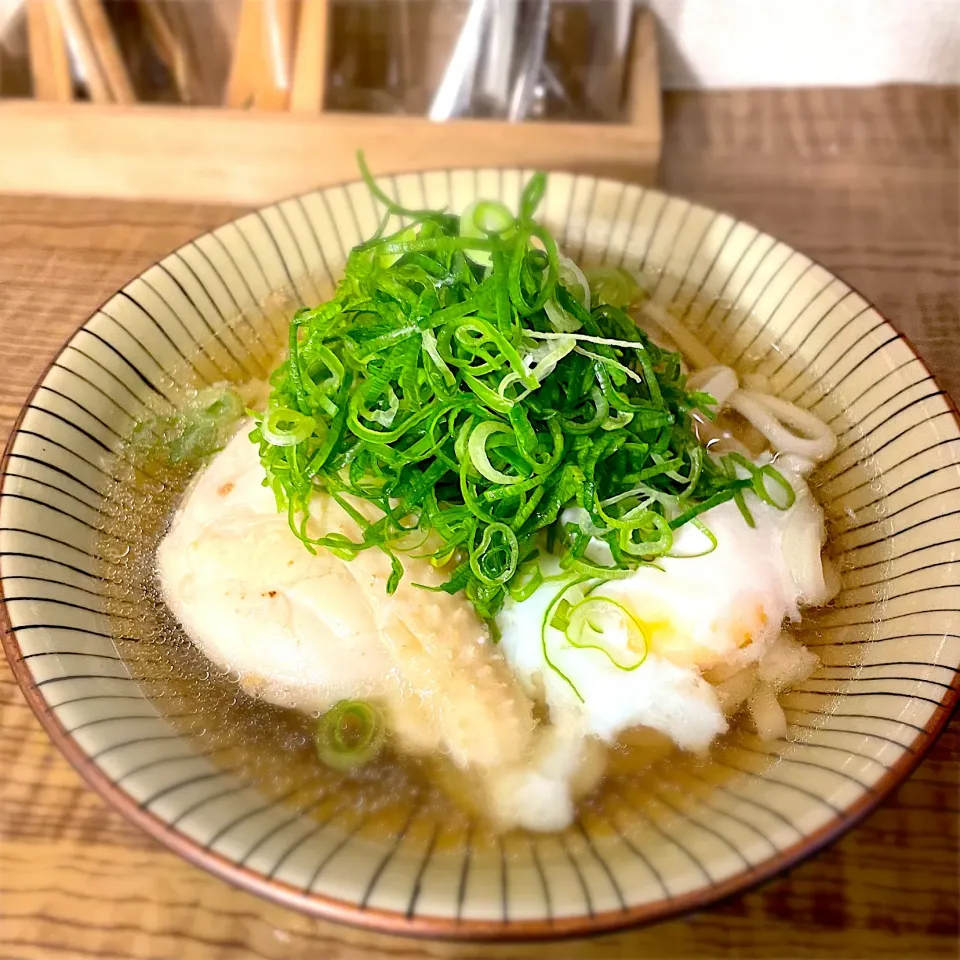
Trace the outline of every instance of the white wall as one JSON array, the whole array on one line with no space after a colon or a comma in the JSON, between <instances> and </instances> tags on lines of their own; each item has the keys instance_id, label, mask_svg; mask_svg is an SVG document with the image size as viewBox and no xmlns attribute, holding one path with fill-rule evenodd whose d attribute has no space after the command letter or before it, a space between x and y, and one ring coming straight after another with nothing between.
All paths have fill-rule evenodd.
<instances>
[{"instance_id":1,"label":"white wall","mask_svg":"<svg viewBox=\"0 0 960 960\"><path fill-rule=\"evenodd\" d=\"M869 85L892 82L960 83L960 0L644 0L655 12L661 27L661 55L664 86L673 88L712 87L834 85Z\"/></svg>"}]
</instances>

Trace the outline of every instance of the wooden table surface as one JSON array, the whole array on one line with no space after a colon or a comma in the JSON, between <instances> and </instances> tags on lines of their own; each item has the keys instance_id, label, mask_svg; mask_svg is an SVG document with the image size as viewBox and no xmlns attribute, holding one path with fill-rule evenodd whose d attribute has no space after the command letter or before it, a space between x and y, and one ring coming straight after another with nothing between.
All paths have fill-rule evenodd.
<instances>
[{"instance_id":1,"label":"wooden table surface","mask_svg":"<svg viewBox=\"0 0 960 960\"><path fill-rule=\"evenodd\" d=\"M665 106L666 146L661 178L665 187L744 217L816 258L862 291L909 337L952 395L960 399L960 132L957 89L896 88L865 91L790 91L668 95ZM91 792L50 744L18 692L4 661L0 669L0 958L170 958L176 960L393 957L519 958L546 955L544 947L431 944L369 935L312 920L242 893L180 860L128 824ZM958 957L960 722L956 717L916 774L869 818L831 848L784 877L713 909L649 929L550 947L553 957L643 958L756 957L905 958ZM4 439L26 394L62 340L110 293L173 247L241 212L233 207L0 196L0 439Z\"/></svg>"}]
</instances>

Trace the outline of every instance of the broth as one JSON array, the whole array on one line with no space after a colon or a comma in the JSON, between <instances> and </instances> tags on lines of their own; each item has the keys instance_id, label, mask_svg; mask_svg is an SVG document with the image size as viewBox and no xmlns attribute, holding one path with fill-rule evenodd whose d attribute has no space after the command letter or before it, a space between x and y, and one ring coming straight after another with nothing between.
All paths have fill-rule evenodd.
<instances>
[{"instance_id":1,"label":"broth","mask_svg":"<svg viewBox=\"0 0 960 960\"><path fill-rule=\"evenodd\" d=\"M468 831L475 848L493 847L503 842L477 809L471 780L441 755L428 759L397 755L388 745L370 764L349 773L328 769L317 759L312 736L313 717L256 700L241 689L239 676L222 673L196 649L164 603L156 577L156 550L191 479L192 470L144 454L144 446L132 435L117 452L112 468L117 480L108 493L100 552L102 574L111 586L105 608L117 630L116 645L142 690L168 722L202 754L271 801L282 803L303 815L382 838L395 836L416 810L419 819L444 825L435 839L438 850L460 846ZM682 784L683 796L694 800L736 774L736 770L675 748L666 736L643 730L623 735L609 753L608 769L595 790L578 805L578 818L589 819L594 833L617 836L616 815L625 807L654 814L662 805L662 790L669 784ZM735 725L713 745L712 756L720 756L745 736ZM736 426L735 414L724 426ZM567 831L576 834L577 821Z\"/></svg>"}]
</instances>

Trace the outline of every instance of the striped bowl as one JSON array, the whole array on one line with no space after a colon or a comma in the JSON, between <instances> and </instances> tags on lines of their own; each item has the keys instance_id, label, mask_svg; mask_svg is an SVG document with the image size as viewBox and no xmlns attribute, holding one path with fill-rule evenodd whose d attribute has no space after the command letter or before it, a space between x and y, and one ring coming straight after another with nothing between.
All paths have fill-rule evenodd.
<instances>
[{"instance_id":1,"label":"striped bowl","mask_svg":"<svg viewBox=\"0 0 960 960\"><path fill-rule=\"evenodd\" d=\"M46 730L87 781L122 813L179 854L233 883L309 913L388 932L463 938L535 938L597 932L674 915L746 888L817 850L867 813L915 767L957 702L960 657L960 433L956 411L906 341L857 293L812 260L746 224L678 198L616 182L557 173L550 180L541 215L572 257L645 269L658 278L654 292L728 364L767 375L779 393L824 417L840 435L838 451L815 477L844 589L831 607L804 620L801 633L823 662L815 676L785 697L788 737L769 744L743 733L717 744L709 758L672 760L637 785L608 790L564 834L493 837L436 803L412 803L374 830L352 800L324 793L311 800L277 773L223 760L244 750L226 735L230 716L191 727L208 671L178 647L150 643L150 618L162 617L151 582L149 535L137 530L136 512L170 508L163 489L131 471L124 441L137 417L166 407L191 385L261 374L277 350L290 306L316 302L329 291L351 246L375 231L379 214L361 183L334 187L268 207L191 242L152 267L103 305L61 351L26 404L5 454L0 507L0 568L6 653L27 698ZM384 184L404 205L461 208L478 195L515 205L526 174L518 170L459 170L386 178Z\"/></svg>"}]
</instances>

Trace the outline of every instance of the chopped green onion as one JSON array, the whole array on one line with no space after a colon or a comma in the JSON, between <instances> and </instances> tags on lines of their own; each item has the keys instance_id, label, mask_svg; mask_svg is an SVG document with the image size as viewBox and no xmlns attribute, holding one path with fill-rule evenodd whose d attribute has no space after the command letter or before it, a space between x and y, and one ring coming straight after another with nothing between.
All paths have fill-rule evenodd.
<instances>
[{"instance_id":1,"label":"chopped green onion","mask_svg":"<svg viewBox=\"0 0 960 960\"><path fill-rule=\"evenodd\" d=\"M512 476L494 468L491 463L486 449L487 441L496 434L504 435L509 438L513 438L514 434L513 430L505 424L497 421L487 421L474 428L469 437L467 448L470 460L482 477L494 483L507 485L521 482L524 478L520 476Z\"/></svg>"},{"instance_id":2,"label":"chopped green onion","mask_svg":"<svg viewBox=\"0 0 960 960\"><path fill-rule=\"evenodd\" d=\"M766 503L782 511L788 510L795 503L796 497L794 489L782 474L770 465L766 464L754 472L753 479L753 489L757 496ZM779 499L771 489L775 490L779 488ZM768 486L767 479L773 483L773 488Z\"/></svg>"},{"instance_id":3,"label":"chopped green onion","mask_svg":"<svg viewBox=\"0 0 960 960\"><path fill-rule=\"evenodd\" d=\"M577 299L588 312L591 305L591 288L583 272L572 260L561 256L558 261L559 267L558 279Z\"/></svg>"},{"instance_id":4,"label":"chopped green onion","mask_svg":"<svg viewBox=\"0 0 960 960\"><path fill-rule=\"evenodd\" d=\"M547 639L547 626L563 633L567 643L575 649L600 651L619 670L631 672L641 666L648 654L648 642L642 626L630 612L618 602L606 597L594 595L594 591L606 581L606 577L595 577L587 574L578 576L566 583L551 600L544 614L541 627L541 643L543 659L550 669L566 682L580 701L584 703L584 698L570 677L557 666L550 655ZM615 655L620 649L634 652L637 658L632 662L623 662ZM582 598L573 604L565 596L572 592L581 592Z\"/></svg>"},{"instance_id":5,"label":"chopped green onion","mask_svg":"<svg viewBox=\"0 0 960 960\"><path fill-rule=\"evenodd\" d=\"M315 425L313 418L304 415L292 409L280 407L272 407L265 416L260 425L260 433L264 440L271 445L281 447L293 446L302 442L313 432Z\"/></svg>"},{"instance_id":6,"label":"chopped green onion","mask_svg":"<svg viewBox=\"0 0 960 960\"><path fill-rule=\"evenodd\" d=\"M634 417L634 413L625 411L613 411L600 425L602 430L610 431L624 428L630 424Z\"/></svg>"},{"instance_id":7,"label":"chopped green onion","mask_svg":"<svg viewBox=\"0 0 960 960\"><path fill-rule=\"evenodd\" d=\"M469 204L460 217L460 236L467 239L497 237L508 237L515 228L516 222L514 217L504 205L493 201L479 200ZM492 265L492 252L483 250L474 250L467 253L471 260L482 266Z\"/></svg>"},{"instance_id":8,"label":"chopped green onion","mask_svg":"<svg viewBox=\"0 0 960 960\"><path fill-rule=\"evenodd\" d=\"M796 497L795 491L785 477L770 464L758 466L739 453L734 452L727 455L726 459L730 464L730 472L735 475L737 466L741 468L750 476L752 489L759 499L770 506L782 511L788 510L794 504ZM767 481L774 485L771 489Z\"/></svg>"},{"instance_id":9,"label":"chopped green onion","mask_svg":"<svg viewBox=\"0 0 960 960\"><path fill-rule=\"evenodd\" d=\"M479 200L470 204L461 216L460 227L460 235L476 237L505 236L516 226L515 218L503 204L495 201Z\"/></svg>"},{"instance_id":10,"label":"chopped green onion","mask_svg":"<svg viewBox=\"0 0 960 960\"><path fill-rule=\"evenodd\" d=\"M567 599L561 599L553 616L550 621L550 626L560 631L564 632L568 629L570 621L570 612L574 607Z\"/></svg>"},{"instance_id":11,"label":"chopped green onion","mask_svg":"<svg viewBox=\"0 0 960 960\"><path fill-rule=\"evenodd\" d=\"M673 549L674 532L698 516L732 498L752 523L744 497L748 491L781 510L793 503L792 489L772 465L760 467L710 455L696 441L694 414L711 416L711 397L687 389L680 354L658 347L623 309L640 291L634 278L615 267L583 271L559 252L553 234L534 217L547 185L542 173L524 185L516 214L499 202L479 200L458 217L442 211L406 209L384 194L361 163L364 179L388 215L404 219L389 235L387 216L374 236L351 251L331 300L297 312L289 326L289 357L273 374L268 408L251 434L279 508L308 550L326 546L347 560L372 547L391 556L391 590L404 572L396 553L413 551L449 574L439 590L465 593L483 619L491 621L508 596L522 601L544 581L533 557L545 546L559 557L564 578L619 579ZM359 534L307 535L307 519L313 497L325 492L346 508L357 498L374 510L355 513ZM223 441L209 422L235 406L229 397L201 418L185 456ZM601 541L610 552L610 563L596 564L584 555L591 541ZM583 511L583 522L565 527L560 514L573 506Z\"/></svg>"},{"instance_id":12,"label":"chopped green onion","mask_svg":"<svg viewBox=\"0 0 960 960\"><path fill-rule=\"evenodd\" d=\"M598 304L604 304L623 309L629 306L637 297L640 292L639 284L633 275L621 267L600 266L584 270L594 302Z\"/></svg>"},{"instance_id":13,"label":"chopped green onion","mask_svg":"<svg viewBox=\"0 0 960 960\"><path fill-rule=\"evenodd\" d=\"M661 556L669 552L673 543L673 530L670 523L661 515L651 510L645 510L637 524L620 529L619 543L620 549L626 554L632 557L645 558Z\"/></svg>"},{"instance_id":14,"label":"chopped green onion","mask_svg":"<svg viewBox=\"0 0 960 960\"><path fill-rule=\"evenodd\" d=\"M214 386L201 390L187 399L174 414L143 421L135 428L135 442L143 446L145 457L158 457L173 465L183 463L196 464L221 449L226 444L244 413L244 404L236 390L229 386Z\"/></svg>"},{"instance_id":15,"label":"chopped green onion","mask_svg":"<svg viewBox=\"0 0 960 960\"><path fill-rule=\"evenodd\" d=\"M195 401L188 406L199 411L202 416L221 424L228 423L235 423L244 413L243 403L239 395L234 389L213 387L199 392Z\"/></svg>"},{"instance_id":16,"label":"chopped green onion","mask_svg":"<svg viewBox=\"0 0 960 960\"><path fill-rule=\"evenodd\" d=\"M508 591L512 599L517 602L521 602L529 598L545 581L539 563L539 554L537 550L533 556L520 565L515 576L508 587Z\"/></svg>"},{"instance_id":17,"label":"chopped green onion","mask_svg":"<svg viewBox=\"0 0 960 960\"><path fill-rule=\"evenodd\" d=\"M544 309L555 332L562 333L567 333L574 332L582 328L579 320L559 306L556 301L552 299L548 299L544 305Z\"/></svg>"},{"instance_id":18,"label":"chopped green onion","mask_svg":"<svg viewBox=\"0 0 960 960\"><path fill-rule=\"evenodd\" d=\"M619 568L590 563L579 558L569 556L569 562L564 567L574 574L600 578L608 580L624 579L633 575L634 568L625 567ZM659 569L652 562L644 566Z\"/></svg>"},{"instance_id":19,"label":"chopped green onion","mask_svg":"<svg viewBox=\"0 0 960 960\"><path fill-rule=\"evenodd\" d=\"M562 601L565 593L590 579L589 577L582 576L567 583L553 598L545 611L541 624L541 650L544 661L551 670L566 682L581 703L585 702L583 697L574 683L551 659L547 642L547 627L552 624L554 610Z\"/></svg>"},{"instance_id":20,"label":"chopped green onion","mask_svg":"<svg viewBox=\"0 0 960 960\"><path fill-rule=\"evenodd\" d=\"M317 721L314 736L318 757L324 764L334 769L343 771L357 768L366 764L378 754L382 746L385 734L384 726L379 711L368 702L356 700L347 700L338 703Z\"/></svg>"},{"instance_id":21,"label":"chopped green onion","mask_svg":"<svg viewBox=\"0 0 960 960\"><path fill-rule=\"evenodd\" d=\"M477 578L486 585L499 586L508 582L516 571L519 552L518 540L510 527L502 523L492 523L484 530L480 543L470 554L470 566ZM493 543L495 538L499 538L500 544Z\"/></svg>"},{"instance_id":22,"label":"chopped green onion","mask_svg":"<svg viewBox=\"0 0 960 960\"><path fill-rule=\"evenodd\" d=\"M697 552L681 553L677 553L672 551L664 555L671 558L694 558L708 555L714 551L718 545L718 541L716 537L702 521L697 518L693 518L690 522L704 537L708 542L705 548Z\"/></svg>"},{"instance_id":23,"label":"chopped green onion","mask_svg":"<svg viewBox=\"0 0 960 960\"><path fill-rule=\"evenodd\" d=\"M577 649L593 649L602 652L616 668L626 672L634 671L645 661L648 651L647 639L641 625L625 607L610 598L599 596L589 596L571 607L566 617L567 624L564 630L567 641ZM611 642L622 639L622 645L638 654L634 663L621 663L610 650ZM635 649L639 644L640 652Z\"/></svg>"}]
</instances>

